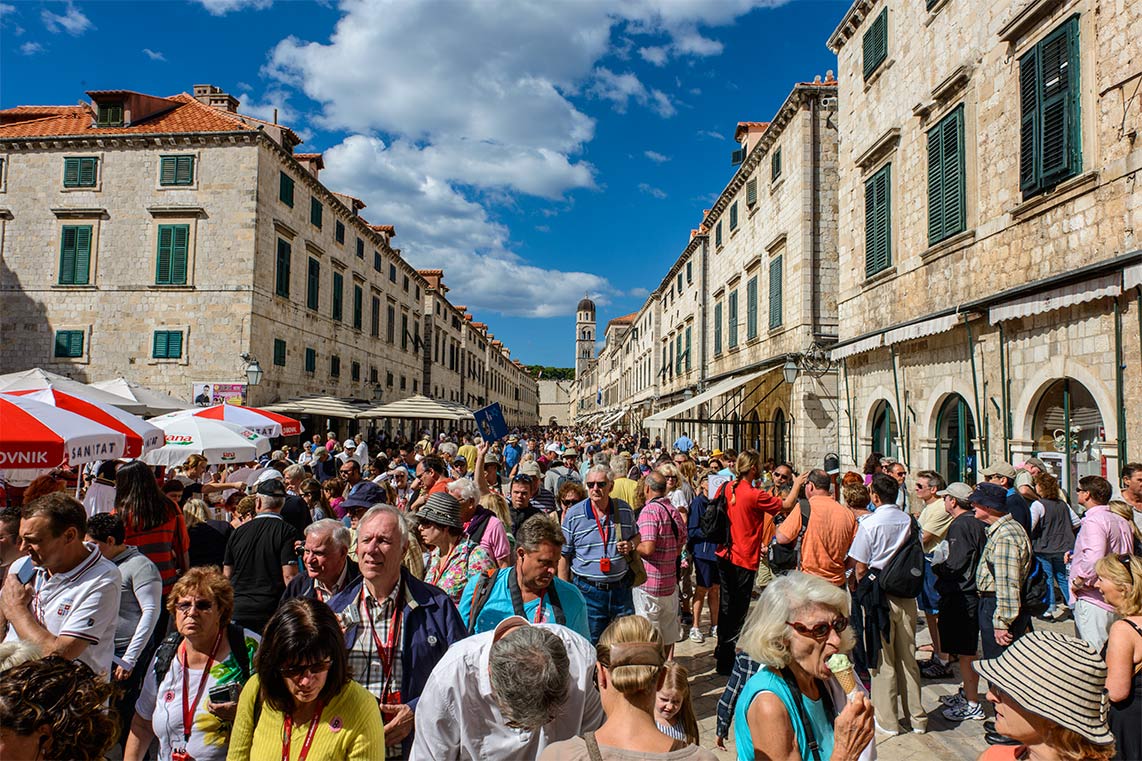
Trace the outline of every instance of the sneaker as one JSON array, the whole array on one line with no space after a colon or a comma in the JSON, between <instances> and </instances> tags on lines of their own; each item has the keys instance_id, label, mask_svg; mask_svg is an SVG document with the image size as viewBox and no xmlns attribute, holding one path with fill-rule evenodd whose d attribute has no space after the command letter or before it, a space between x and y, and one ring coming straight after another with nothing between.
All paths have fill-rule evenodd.
<instances>
[{"instance_id":1,"label":"sneaker","mask_svg":"<svg viewBox=\"0 0 1142 761\"><path fill-rule=\"evenodd\" d=\"M689 637L690 641L700 644L705 642L705 637L698 627L691 627L689 631Z\"/></svg>"},{"instance_id":2,"label":"sneaker","mask_svg":"<svg viewBox=\"0 0 1142 761\"><path fill-rule=\"evenodd\" d=\"M946 678L952 675L953 671L950 665L940 662L934 658L921 666L920 671L924 678L933 679L937 679Z\"/></svg>"},{"instance_id":3,"label":"sneaker","mask_svg":"<svg viewBox=\"0 0 1142 761\"><path fill-rule=\"evenodd\" d=\"M880 733L887 737L893 737L899 735L899 730L889 730L882 727L879 722L874 719L876 732Z\"/></svg>"},{"instance_id":4,"label":"sneaker","mask_svg":"<svg viewBox=\"0 0 1142 761\"><path fill-rule=\"evenodd\" d=\"M1052 613L1052 620L1056 622L1064 621L1072 615L1069 608L1065 606L1060 606Z\"/></svg>"},{"instance_id":5,"label":"sneaker","mask_svg":"<svg viewBox=\"0 0 1142 761\"><path fill-rule=\"evenodd\" d=\"M986 717L982 705L979 703L972 704L965 700L962 704L954 706L948 706L942 710L942 714L948 721L961 722L967 720L976 720L983 721Z\"/></svg>"},{"instance_id":6,"label":"sneaker","mask_svg":"<svg viewBox=\"0 0 1142 761\"><path fill-rule=\"evenodd\" d=\"M710 627L710 636L716 638L718 634L718 627L715 625Z\"/></svg>"},{"instance_id":7,"label":"sneaker","mask_svg":"<svg viewBox=\"0 0 1142 761\"><path fill-rule=\"evenodd\" d=\"M940 696L939 701L946 707L953 708L966 705L967 701L964 694L963 688L961 686L956 693Z\"/></svg>"}]
</instances>

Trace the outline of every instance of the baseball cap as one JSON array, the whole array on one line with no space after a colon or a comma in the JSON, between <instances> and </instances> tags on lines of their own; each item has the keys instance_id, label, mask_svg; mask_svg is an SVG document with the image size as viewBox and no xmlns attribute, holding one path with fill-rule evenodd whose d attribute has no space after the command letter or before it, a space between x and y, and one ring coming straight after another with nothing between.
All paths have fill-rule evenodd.
<instances>
[{"instance_id":1,"label":"baseball cap","mask_svg":"<svg viewBox=\"0 0 1142 761\"><path fill-rule=\"evenodd\" d=\"M1016 479L1016 472L1013 466L1006 462L997 462L982 471L982 476L987 477L997 475L1006 477L1012 479Z\"/></svg>"},{"instance_id":2,"label":"baseball cap","mask_svg":"<svg viewBox=\"0 0 1142 761\"><path fill-rule=\"evenodd\" d=\"M359 483L350 496L344 499L340 506L347 511L362 508L369 508L376 504L386 502L387 494L380 486L370 481L364 481Z\"/></svg>"},{"instance_id":3,"label":"baseball cap","mask_svg":"<svg viewBox=\"0 0 1142 761\"><path fill-rule=\"evenodd\" d=\"M1051 473L1051 468L1044 461L1037 457L1027 457L1024 462L1024 466L1030 465L1036 467L1045 472Z\"/></svg>"},{"instance_id":4,"label":"baseball cap","mask_svg":"<svg viewBox=\"0 0 1142 761\"><path fill-rule=\"evenodd\" d=\"M961 500L969 501L972 495L973 491L972 487L962 482L954 482L947 485L947 489L936 491L937 496L949 496Z\"/></svg>"},{"instance_id":5,"label":"baseball cap","mask_svg":"<svg viewBox=\"0 0 1142 761\"><path fill-rule=\"evenodd\" d=\"M256 494L273 497L286 497L286 490L281 480L277 478L270 478L260 481L257 485Z\"/></svg>"},{"instance_id":6,"label":"baseball cap","mask_svg":"<svg viewBox=\"0 0 1142 761\"><path fill-rule=\"evenodd\" d=\"M494 452L487 452L484 458L484 465L495 464L500 464L500 458L498 454Z\"/></svg>"}]
</instances>

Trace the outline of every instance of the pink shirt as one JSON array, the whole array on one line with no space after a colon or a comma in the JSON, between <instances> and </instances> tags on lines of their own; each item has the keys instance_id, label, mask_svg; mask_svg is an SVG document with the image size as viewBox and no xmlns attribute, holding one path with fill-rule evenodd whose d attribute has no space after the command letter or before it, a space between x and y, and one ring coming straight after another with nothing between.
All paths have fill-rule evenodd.
<instances>
[{"instance_id":1,"label":"pink shirt","mask_svg":"<svg viewBox=\"0 0 1142 761\"><path fill-rule=\"evenodd\" d=\"M659 498L647 503L638 515L638 533L642 541L654 541L655 551L643 559L648 578L642 588L647 594L657 597L670 596L674 591L678 581L677 559L686 542L687 528L676 508L665 498Z\"/></svg>"},{"instance_id":2,"label":"pink shirt","mask_svg":"<svg viewBox=\"0 0 1142 761\"><path fill-rule=\"evenodd\" d=\"M1070 569L1070 580L1082 579L1085 583L1084 587L1075 593L1076 599L1083 599L1099 607L1111 611L1115 609L1103 599L1102 594L1091 585L1096 579L1095 565L1099 559L1110 554L1131 553L1133 548L1133 536L1131 523L1111 512L1107 506L1093 506L1083 515L1075 543Z\"/></svg>"}]
</instances>

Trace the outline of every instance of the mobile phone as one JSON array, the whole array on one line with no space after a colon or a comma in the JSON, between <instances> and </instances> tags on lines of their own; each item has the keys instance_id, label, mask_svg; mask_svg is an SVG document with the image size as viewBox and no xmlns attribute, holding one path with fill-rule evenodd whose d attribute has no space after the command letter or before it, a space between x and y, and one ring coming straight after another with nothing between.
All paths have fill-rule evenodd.
<instances>
[{"instance_id":1,"label":"mobile phone","mask_svg":"<svg viewBox=\"0 0 1142 761\"><path fill-rule=\"evenodd\" d=\"M208 692L209 701L216 704L222 703L235 702L239 699L241 689L241 685L237 683L228 683L230 684L217 685Z\"/></svg>"},{"instance_id":2,"label":"mobile phone","mask_svg":"<svg viewBox=\"0 0 1142 761\"><path fill-rule=\"evenodd\" d=\"M29 562L22 566L17 576L20 583L25 585L31 582L36 575L37 569L31 562Z\"/></svg>"}]
</instances>

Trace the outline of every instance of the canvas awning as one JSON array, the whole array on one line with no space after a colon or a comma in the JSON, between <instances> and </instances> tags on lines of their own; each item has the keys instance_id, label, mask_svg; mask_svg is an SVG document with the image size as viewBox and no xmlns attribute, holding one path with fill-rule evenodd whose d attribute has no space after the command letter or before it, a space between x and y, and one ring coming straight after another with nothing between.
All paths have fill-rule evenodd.
<instances>
[{"instance_id":1,"label":"canvas awning","mask_svg":"<svg viewBox=\"0 0 1142 761\"><path fill-rule=\"evenodd\" d=\"M360 414L360 419L389 418L457 421L470 419L474 416L470 409L458 403L435 399L422 395L417 395L404 399L373 407Z\"/></svg>"},{"instance_id":2,"label":"canvas awning","mask_svg":"<svg viewBox=\"0 0 1142 761\"><path fill-rule=\"evenodd\" d=\"M878 348L884 345L884 335L879 333L857 341L835 348L830 351L830 358L833 360L840 360L858 354Z\"/></svg>"},{"instance_id":3,"label":"canvas awning","mask_svg":"<svg viewBox=\"0 0 1142 761\"><path fill-rule=\"evenodd\" d=\"M1128 291L1137 287L1142 286L1142 263L1127 266L1123 272L1123 290Z\"/></svg>"},{"instance_id":4,"label":"canvas awning","mask_svg":"<svg viewBox=\"0 0 1142 761\"><path fill-rule=\"evenodd\" d=\"M643 427L649 430L665 430L667 424L671 419L697 407L706 402L731 391L764 375L769 370L763 370L736 376L722 380L705 391L646 418L643 421Z\"/></svg>"},{"instance_id":5,"label":"canvas awning","mask_svg":"<svg viewBox=\"0 0 1142 761\"><path fill-rule=\"evenodd\" d=\"M1001 305L989 308L989 321L993 325L1003 321L1031 316L1057 310L1107 297L1116 297L1122 293L1123 274L1118 271L1096 278L1013 299Z\"/></svg>"},{"instance_id":6,"label":"canvas awning","mask_svg":"<svg viewBox=\"0 0 1142 761\"><path fill-rule=\"evenodd\" d=\"M287 414L305 414L317 416L350 419L356 419L368 409L367 403L361 400L345 399L322 395L315 395L285 401L262 407L262 409Z\"/></svg>"},{"instance_id":7,"label":"canvas awning","mask_svg":"<svg viewBox=\"0 0 1142 761\"><path fill-rule=\"evenodd\" d=\"M960 316L955 313L916 322L885 332L883 336L883 345L888 346L905 341L916 339L945 332L952 329L960 320Z\"/></svg>"}]
</instances>

